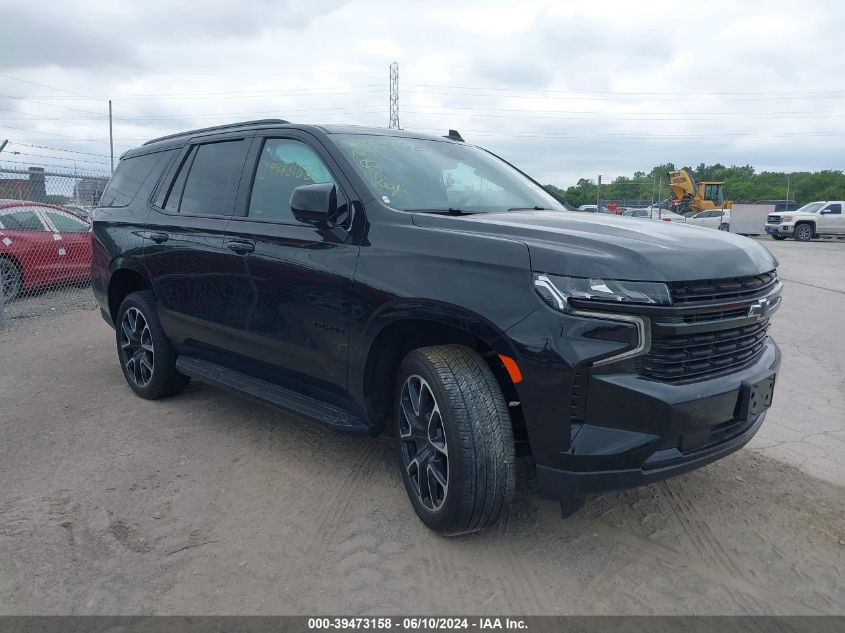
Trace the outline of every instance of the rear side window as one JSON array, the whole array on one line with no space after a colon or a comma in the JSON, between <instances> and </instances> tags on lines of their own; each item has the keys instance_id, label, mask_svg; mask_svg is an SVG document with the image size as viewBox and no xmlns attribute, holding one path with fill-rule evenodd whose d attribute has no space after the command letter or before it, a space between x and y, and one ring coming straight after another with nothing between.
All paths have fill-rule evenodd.
<instances>
[{"instance_id":1,"label":"rear side window","mask_svg":"<svg viewBox=\"0 0 845 633\"><path fill-rule=\"evenodd\" d=\"M174 212L180 188L180 181L184 178L184 187L178 207L180 213L211 215L233 215L238 185L242 172L248 145L243 139L198 145L193 152L193 159L184 162L170 195L165 208Z\"/></svg>"},{"instance_id":2,"label":"rear side window","mask_svg":"<svg viewBox=\"0 0 845 633\"><path fill-rule=\"evenodd\" d=\"M44 231L45 229L42 223L36 214L31 211L23 210L9 213L4 213L0 212L0 226L8 230L31 231Z\"/></svg>"},{"instance_id":3,"label":"rear side window","mask_svg":"<svg viewBox=\"0 0 845 633\"><path fill-rule=\"evenodd\" d=\"M116 170L100 200L100 206L125 206L129 205L161 157L162 152L156 152L126 159L120 161Z\"/></svg>"}]
</instances>

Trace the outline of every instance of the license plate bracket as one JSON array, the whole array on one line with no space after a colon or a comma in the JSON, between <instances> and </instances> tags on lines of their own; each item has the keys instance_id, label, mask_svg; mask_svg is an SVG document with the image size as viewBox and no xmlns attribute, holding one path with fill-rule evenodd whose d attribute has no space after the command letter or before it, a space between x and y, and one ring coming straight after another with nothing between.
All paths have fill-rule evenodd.
<instances>
[{"instance_id":1,"label":"license plate bracket","mask_svg":"<svg viewBox=\"0 0 845 633\"><path fill-rule=\"evenodd\" d=\"M736 418L740 420L747 420L757 416L765 411L771 406L776 378L776 373L772 372L764 378L753 382L749 381L744 381L742 385L741 392L737 407L738 408Z\"/></svg>"}]
</instances>

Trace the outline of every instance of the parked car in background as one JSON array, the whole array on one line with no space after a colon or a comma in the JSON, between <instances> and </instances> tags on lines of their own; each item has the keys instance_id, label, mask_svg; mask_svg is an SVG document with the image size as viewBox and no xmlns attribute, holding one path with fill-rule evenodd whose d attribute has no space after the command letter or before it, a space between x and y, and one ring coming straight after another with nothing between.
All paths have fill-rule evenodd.
<instances>
[{"instance_id":1,"label":"parked car in background","mask_svg":"<svg viewBox=\"0 0 845 633\"><path fill-rule=\"evenodd\" d=\"M626 217L647 218L651 218L652 214L652 211L646 208L628 208L623 210L622 215Z\"/></svg>"},{"instance_id":2,"label":"parked car in background","mask_svg":"<svg viewBox=\"0 0 845 633\"><path fill-rule=\"evenodd\" d=\"M600 208L595 205L582 205L578 207L578 211L582 212L597 213L595 212L602 213L610 213L607 207L603 205Z\"/></svg>"},{"instance_id":3,"label":"parked car in background","mask_svg":"<svg viewBox=\"0 0 845 633\"><path fill-rule=\"evenodd\" d=\"M766 225L766 232L779 241L791 236L798 241L809 241L815 237L822 236L837 236L845 235L845 215L843 211L844 201L815 201L807 204L793 212L769 214Z\"/></svg>"},{"instance_id":4,"label":"parked car in background","mask_svg":"<svg viewBox=\"0 0 845 633\"><path fill-rule=\"evenodd\" d=\"M774 212L778 213L781 212L793 211L799 209L801 205L794 201L790 200L758 200L752 204L767 205L774 205L775 207Z\"/></svg>"},{"instance_id":5,"label":"parked car in background","mask_svg":"<svg viewBox=\"0 0 845 633\"><path fill-rule=\"evenodd\" d=\"M67 211L89 222L90 222L91 217L93 209L76 205L63 205L62 208Z\"/></svg>"},{"instance_id":6,"label":"parked car in background","mask_svg":"<svg viewBox=\"0 0 845 633\"><path fill-rule=\"evenodd\" d=\"M636 217L647 217L653 220L682 223L686 223L686 218L672 211L656 207L648 207L644 210L647 215L639 215Z\"/></svg>"},{"instance_id":7,"label":"parked car in background","mask_svg":"<svg viewBox=\"0 0 845 633\"><path fill-rule=\"evenodd\" d=\"M691 215L685 216L686 222L693 225L716 229L726 231L730 231L730 222L731 212L729 209L702 211Z\"/></svg>"},{"instance_id":8,"label":"parked car in background","mask_svg":"<svg viewBox=\"0 0 845 633\"><path fill-rule=\"evenodd\" d=\"M0 276L2 283L4 301L10 301L26 289L59 283L81 282L90 278L91 260L91 224L58 206L37 202L15 201L0 204Z\"/></svg>"}]
</instances>

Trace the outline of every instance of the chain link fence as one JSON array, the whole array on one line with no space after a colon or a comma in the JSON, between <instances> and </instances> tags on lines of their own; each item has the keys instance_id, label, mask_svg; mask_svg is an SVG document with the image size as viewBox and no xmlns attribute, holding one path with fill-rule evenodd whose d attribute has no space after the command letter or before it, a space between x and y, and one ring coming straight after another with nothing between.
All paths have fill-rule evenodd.
<instances>
[{"instance_id":1,"label":"chain link fence","mask_svg":"<svg viewBox=\"0 0 845 633\"><path fill-rule=\"evenodd\" d=\"M91 225L93 209L97 204L110 178L106 173L0 164L0 328L7 327L16 320L49 315L73 309L94 308L94 300L90 290L92 243Z\"/></svg>"}]
</instances>

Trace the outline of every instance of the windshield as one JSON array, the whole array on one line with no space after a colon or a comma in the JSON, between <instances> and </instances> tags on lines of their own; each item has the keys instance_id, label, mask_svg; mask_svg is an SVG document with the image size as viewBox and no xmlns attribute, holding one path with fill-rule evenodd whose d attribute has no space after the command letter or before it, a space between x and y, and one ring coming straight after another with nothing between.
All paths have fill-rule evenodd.
<instances>
[{"instance_id":1,"label":"windshield","mask_svg":"<svg viewBox=\"0 0 845 633\"><path fill-rule=\"evenodd\" d=\"M799 213L815 213L823 207L825 203L823 202L811 202L801 207L794 212Z\"/></svg>"},{"instance_id":2,"label":"windshield","mask_svg":"<svg viewBox=\"0 0 845 633\"><path fill-rule=\"evenodd\" d=\"M563 210L563 206L547 192L500 159L479 148L451 142L390 136L341 134L335 137L339 147L379 198L396 209L432 211L460 210L467 213L537 208Z\"/></svg>"}]
</instances>

